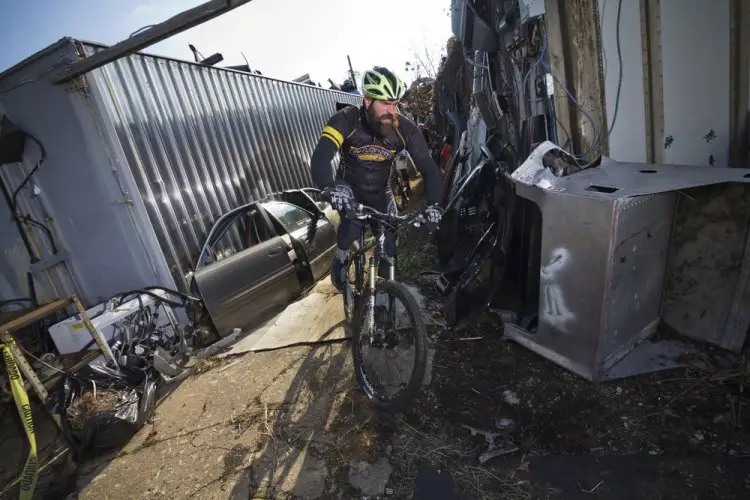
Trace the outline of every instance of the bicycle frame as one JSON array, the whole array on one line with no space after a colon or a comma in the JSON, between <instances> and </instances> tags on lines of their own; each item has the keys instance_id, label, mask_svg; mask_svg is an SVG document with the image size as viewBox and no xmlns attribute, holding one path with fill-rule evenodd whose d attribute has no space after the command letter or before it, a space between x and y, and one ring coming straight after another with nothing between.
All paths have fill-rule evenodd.
<instances>
[{"instance_id":1,"label":"bicycle frame","mask_svg":"<svg viewBox=\"0 0 750 500\"><path fill-rule=\"evenodd\" d=\"M351 294L352 299L359 300L367 293L368 301L366 305L369 309L368 314L368 322L372 323L374 319L373 314L375 303L375 294L379 268L381 260L385 259L388 263L388 280L395 281L395 276L397 257L391 258L385 251L385 225L393 225L383 219L393 217L401 224L408 223L417 218L419 214L412 214L405 216L391 216L369 209L369 213L361 213L354 218L365 223L372 219L378 222L378 230L374 232L375 240L374 251L367 264L369 269L369 277L366 289L364 282L365 254L368 249L365 245L365 238L367 231L367 224L363 224L358 241L359 247L354 258L355 272L355 279L354 290L348 289L352 285L346 284L344 294ZM391 323L395 325L395 301L394 297L389 297L389 312ZM362 304L353 303L355 311ZM364 207L360 204L360 213Z\"/></svg>"},{"instance_id":2,"label":"bicycle frame","mask_svg":"<svg viewBox=\"0 0 750 500\"><path fill-rule=\"evenodd\" d=\"M373 254L367 263L369 270L369 279L367 285L367 290L374 298L375 286L381 259L385 259L389 265L388 280L395 280L396 260L396 255L393 259L385 252L385 228L380 227L375 235L375 242ZM355 289L360 292L364 291L364 284L365 254L368 249L365 245L367 227L363 226L358 239L359 249L356 253L355 262Z\"/></svg>"}]
</instances>

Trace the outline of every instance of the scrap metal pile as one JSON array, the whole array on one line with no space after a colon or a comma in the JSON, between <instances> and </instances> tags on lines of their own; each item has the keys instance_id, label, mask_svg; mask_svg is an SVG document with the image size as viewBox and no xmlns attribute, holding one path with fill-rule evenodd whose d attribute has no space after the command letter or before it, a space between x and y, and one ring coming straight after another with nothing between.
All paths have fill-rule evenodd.
<instances>
[{"instance_id":1,"label":"scrap metal pile","mask_svg":"<svg viewBox=\"0 0 750 500\"><path fill-rule=\"evenodd\" d=\"M173 308L189 310L200 301L186 294L160 287L149 287L121 294L92 309L96 311L91 318L92 323L106 337L108 351L83 368L67 375L61 388L50 396L46 404L48 411L60 418L63 431L75 455L100 452L122 444L151 417L156 406L157 392L162 383L171 382L184 373L195 348L202 345L202 338L192 326L184 327L178 323ZM57 339L60 350L66 350L60 339L58 324L49 330L53 339ZM82 350L95 346L93 339ZM115 321L105 321L112 316L116 317Z\"/></svg>"}]
</instances>

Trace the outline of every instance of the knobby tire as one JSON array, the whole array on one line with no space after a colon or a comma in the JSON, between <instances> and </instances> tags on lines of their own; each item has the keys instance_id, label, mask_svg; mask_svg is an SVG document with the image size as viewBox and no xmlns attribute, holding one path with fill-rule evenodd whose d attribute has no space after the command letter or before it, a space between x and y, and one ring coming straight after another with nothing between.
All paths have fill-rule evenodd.
<instances>
[{"instance_id":1,"label":"knobby tire","mask_svg":"<svg viewBox=\"0 0 750 500\"><path fill-rule=\"evenodd\" d=\"M413 339L415 352L414 361L414 368L405 389L392 399L384 399L371 388L367 382L364 372L362 355L359 348L361 340L361 326L368 308L366 307L367 297L362 298L356 320L353 326L352 350L356 379L359 386L373 405L380 410L388 412L400 412L410 405L419 393L424 377L426 369L427 347L427 332L421 310L415 298L404 284L394 281L378 279L374 290L394 297L404 305L411 324L414 330Z\"/></svg>"}]
</instances>

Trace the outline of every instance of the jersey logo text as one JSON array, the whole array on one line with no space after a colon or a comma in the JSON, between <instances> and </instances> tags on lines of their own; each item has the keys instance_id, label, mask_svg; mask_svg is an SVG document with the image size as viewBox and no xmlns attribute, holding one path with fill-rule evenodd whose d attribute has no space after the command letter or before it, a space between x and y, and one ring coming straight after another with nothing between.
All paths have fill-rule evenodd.
<instances>
[{"instance_id":1,"label":"jersey logo text","mask_svg":"<svg viewBox=\"0 0 750 500\"><path fill-rule=\"evenodd\" d=\"M391 161L394 157L394 152L379 146L373 145L364 146L350 149L350 154L362 161L373 161L380 162Z\"/></svg>"}]
</instances>

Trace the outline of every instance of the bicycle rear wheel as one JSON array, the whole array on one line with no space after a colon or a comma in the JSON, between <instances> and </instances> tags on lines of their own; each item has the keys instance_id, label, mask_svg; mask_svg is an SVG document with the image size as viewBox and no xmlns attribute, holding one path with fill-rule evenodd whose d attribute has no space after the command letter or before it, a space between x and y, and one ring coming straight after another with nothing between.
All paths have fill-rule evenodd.
<instances>
[{"instance_id":1,"label":"bicycle rear wheel","mask_svg":"<svg viewBox=\"0 0 750 500\"><path fill-rule=\"evenodd\" d=\"M427 348L426 329L420 308L415 298L404 284L392 281L377 280L375 296L366 295L362 302L353 330L352 349L356 379L359 386L371 402L380 410L391 412L401 411L411 404L418 394L422 384L426 370ZM371 351L382 360L384 354L387 361L395 359L391 356L401 346L407 347L409 358L406 362L396 360L396 370L401 377L402 369L409 369L408 377L397 384L402 389L390 394L386 390L386 385L393 385L383 383L379 369L369 370L369 355ZM375 299L384 296L388 299L381 301Z\"/></svg>"}]
</instances>

